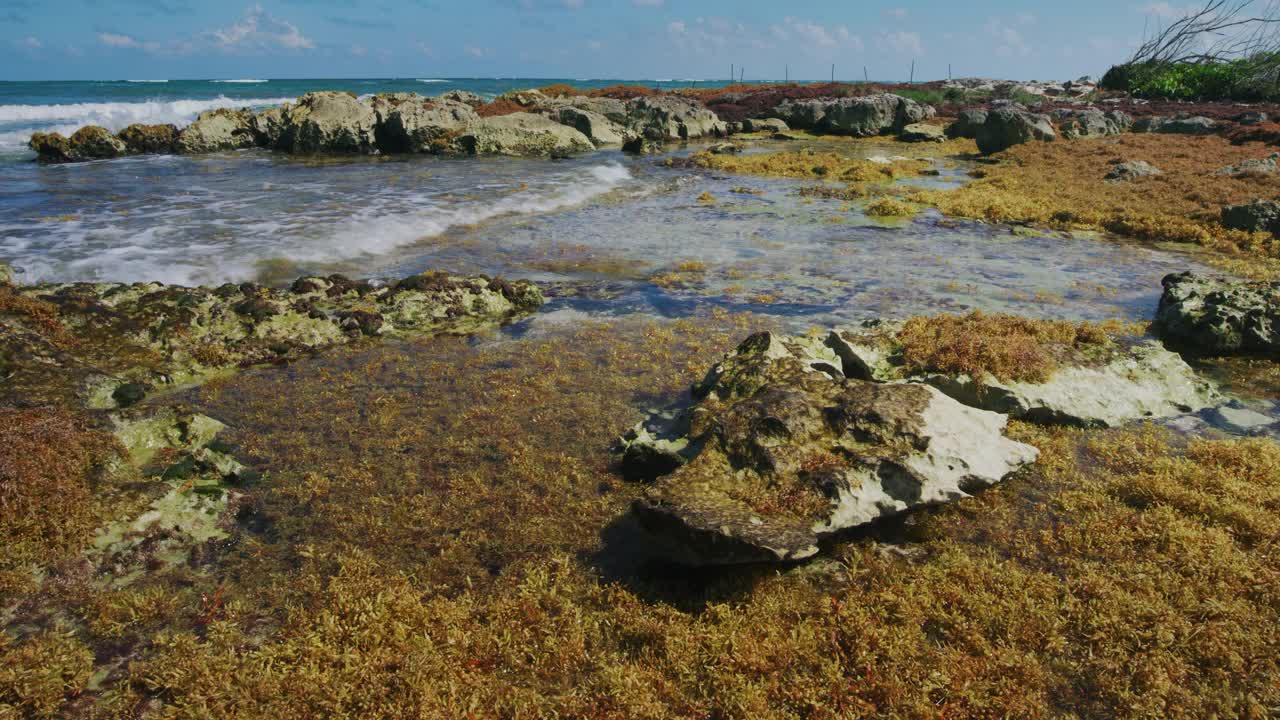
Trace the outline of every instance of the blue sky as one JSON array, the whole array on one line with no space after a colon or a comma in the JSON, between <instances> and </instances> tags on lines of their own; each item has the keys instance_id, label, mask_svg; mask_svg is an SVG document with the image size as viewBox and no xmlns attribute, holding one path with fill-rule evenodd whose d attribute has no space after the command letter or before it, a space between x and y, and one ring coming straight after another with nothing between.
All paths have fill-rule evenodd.
<instances>
[{"instance_id":1,"label":"blue sky","mask_svg":"<svg viewBox=\"0 0 1280 720\"><path fill-rule=\"evenodd\" d=\"M918 80L946 77L949 62L955 75L1035 79L1067 79L1101 72L1124 56L1142 35L1144 23L1174 16L1179 9L1166 3L1083 0L1048 4L992 0L962 2L855 2L851 0L481 0L279 0L209 4L183 0L0 0L0 80L279 77L437 77L724 78L731 63L745 67L746 79L781 79L788 64L792 78L826 78L834 62L838 78L860 78L864 64L873 79L905 79L915 58Z\"/></svg>"}]
</instances>

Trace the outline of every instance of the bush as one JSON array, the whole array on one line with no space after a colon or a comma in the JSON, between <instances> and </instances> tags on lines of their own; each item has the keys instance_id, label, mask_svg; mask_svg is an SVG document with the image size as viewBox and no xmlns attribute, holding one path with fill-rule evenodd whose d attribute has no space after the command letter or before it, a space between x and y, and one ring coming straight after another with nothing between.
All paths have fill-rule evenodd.
<instances>
[{"instance_id":1,"label":"bush","mask_svg":"<svg viewBox=\"0 0 1280 720\"><path fill-rule=\"evenodd\" d=\"M1280 55L1269 53L1229 61L1198 63L1130 63L1114 66L1104 75L1101 84L1104 89L1125 91L1136 97L1176 100L1211 101L1218 100L1241 101L1273 100L1280 97L1280 89L1275 81Z\"/></svg>"}]
</instances>

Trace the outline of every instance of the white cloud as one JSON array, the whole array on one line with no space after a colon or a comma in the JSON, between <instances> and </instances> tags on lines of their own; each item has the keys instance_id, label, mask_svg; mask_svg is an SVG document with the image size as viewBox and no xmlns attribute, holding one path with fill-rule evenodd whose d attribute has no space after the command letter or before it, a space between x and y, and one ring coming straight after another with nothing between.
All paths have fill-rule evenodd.
<instances>
[{"instance_id":1,"label":"white cloud","mask_svg":"<svg viewBox=\"0 0 1280 720\"><path fill-rule=\"evenodd\" d=\"M104 32L98 32L99 41L105 46L119 48L139 48L143 45L133 37L126 35Z\"/></svg>"},{"instance_id":2,"label":"white cloud","mask_svg":"<svg viewBox=\"0 0 1280 720\"><path fill-rule=\"evenodd\" d=\"M288 49L311 49L315 47L314 42L300 32L295 25L267 14L260 5L253 5L247 11L243 20L226 28L213 30L206 33L213 41L216 46L225 50L242 49L266 49L277 47Z\"/></svg>"},{"instance_id":3,"label":"white cloud","mask_svg":"<svg viewBox=\"0 0 1280 720\"><path fill-rule=\"evenodd\" d=\"M914 56L923 55L924 51L921 36L918 32L896 31L881 34L881 39L884 45L899 53L908 53Z\"/></svg>"},{"instance_id":4,"label":"white cloud","mask_svg":"<svg viewBox=\"0 0 1280 720\"><path fill-rule=\"evenodd\" d=\"M14 45L22 49L33 50L37 50L43 48L43 43L37 38L33 36L28 36L15 41L14 40Z\"/></svg>"},{"instance_id":5,"label":"white cloud","mask_svg":"<svg viewBox=\"0 0 1280 720\"><path fill-rule=\"evenodd\" d=\"M781 42L789 42L794 39L798 41L808 49L829 49L843 47L861 51L864 47L860 37L851 33L847 27L843 25L828 27L809 21L786 16L782 24L776 24L770 27L771 36Z\"/></svg>"},{"instance_id":6,"label":"white cloud","mask_svg":"<svg viewBox=\"0 0 1280 720\"><path fill-rule=\"evenodd\" d=\"M596 51L603 49L605 45L602 41L598 40L590 40L587 44L587 48L591 50Z\"/></svg>"},{"instance_id":7,"label":"white cloud","mask_svg":"<svg viewBox=\"0 0 1280 720\"><path fill-rule=\"evenodd\" d=\"M1185 16L1196 9L1195 8L1186 6L1176 6L1166 2L1153 2L1140 7L1141 12L1161 18L1180 18Z\"/></svg>"},{"instance_id":8,"label":"white cloud","mask_svg":"<svg viewBox=\"0 0 1280 720\"><path fill-rule=\"evenodd\" d=\"M367 55L368 51L366 47L359 45L353 45L350 49L350 54L359 57L363 57Z\"/></svg>"},{"instance_id":9,"label":"white cloud","mask_svg":"<svg viewBox=\"0 0 1280 720\"><path fill-rule=\"evenodd\" d=\"M1025 57L1031 54L1030 48L1019 31L999 18L991 18L986 24L984 29L993 40L995 44L993 51L997 57Z\"/></svg>"},{"instance_id":10,"label":"white cloud","mask_svg":"<svg viewBox=\"0 0 1280 720\"><path fill-rule=\"evenodd\" d=\"M481 58L486 56L487 54L486 50L482 48L474 46L468 46L464 48L464 52L468 55L475 58Z\"/></svg>"},{"instance_id":11,"label":"white cloud","mask_svg":"<svg viewBox=\"0 0 1280 720\"><path fill-rule=\"evenodd\" d=\"M633 0L633 5L644 7L659 7L664 5L664 0Z\"/></svg>"}]
</instances>

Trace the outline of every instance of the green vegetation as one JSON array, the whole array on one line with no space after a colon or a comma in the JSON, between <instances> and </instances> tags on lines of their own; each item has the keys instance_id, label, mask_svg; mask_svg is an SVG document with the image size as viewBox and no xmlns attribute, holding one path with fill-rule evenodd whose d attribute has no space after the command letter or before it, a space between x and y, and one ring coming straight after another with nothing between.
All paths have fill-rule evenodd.
<instances>
[{"instance_id":1,"label":"green vegetation","mask_svg":"<svg viewBox=\"0 0 1280 720\"><path fill-rule=\"evenodd\" d=\"M1280 53L1262 53L1251 57L1209 62L1158 62L1128 63L1114 66L1102 77L1101 86L1106 89L1122 91L1141 98L1188 101L1240 101L1244 102L1273 101L1280 99L1280 85L1276 81L1275 69L1280 63Z\"/></svg>"}]
</instances>

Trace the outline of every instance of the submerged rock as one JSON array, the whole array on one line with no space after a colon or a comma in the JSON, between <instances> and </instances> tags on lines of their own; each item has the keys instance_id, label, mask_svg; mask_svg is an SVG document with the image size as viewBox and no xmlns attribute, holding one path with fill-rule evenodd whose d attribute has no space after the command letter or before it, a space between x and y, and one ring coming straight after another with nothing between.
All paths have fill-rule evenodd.
<instances>
[{"instance_id":1,"label":"submerged rock","mask_svg":"<svg viewBox=\"0 0 1280 720\"><path fill-rule=\"evenodd\" d=\"M224 108L205 112L179 133L176 146L178 152L186 154L197 154L249 148L256 145L256 136L251 125L252 113L244 109L239 110Z\"/></svg>"},{"instance_id":2,"label":"submerged rock","mask_svg":"<svg viewBox=\"0 0 1280 720\"><path fill-rule=\"evenodd\" d=\"M500 155L561 157L592 151L595 147L589 138L574 128L558 123L544 116L530 113L514 113L508 115L485 118L465 128L454 142L455 151L473 155Z\"/></svg>"},{"instance_id":3,"label":"submerged rock","mask_svg":"<svg viewBox=\"0 0 1280 720\"><path fill-rule=\"evenodd\" d=\"M819 132L866 137L899 132L908 125L920 122L933 116L935 112L932 107L894 94L877 94L857 97L798 100L786 100L772 112L788 123L789 127L814 130Z\"/></svg>"},{"instance_id":4,"label":"submerged rock","mask_svg":"<svg viewBox=\"0 0 1280 720\"><path fill-rule=\"evenodd\" d=\"M1209 355L1256 354L1280 354L1280 282L1246 281L1209 277L1188 272L1166 276L1162 282L1164 289L1154 323L1160 335L1168 341Z\"/></svg>"},{"instance_id":5,"label":"submerged rock","mask_svg":"<svg viewBox=\"0 0 1280 720\"><path fill-rule=\"evenodd\" d=\"M1056 133L1048 116L1010 108L1000 108L989 113L986 120L976 133L976 140L980 151L985 154L995 153L1016 145L1036 140L1049 141L1056 139Z\"/></svg>"},{"instance_id":6,"label":"submerged rock","mask_svg":"<svg viewBox=\"0 0 1280 720\"><path fill-rule=\"evenodd\" d=\"M877 383L845 377L836 353L813 338L783 338L762 332L747 339L694 388L695 403L673 427L684 436L660 438L668 446L647 454L637 446L656 444L648 428L628 438L624 462L660 472L669 467L672 453L688 460L649 489L632 509L672 560L694 566L799 560L816 555L821 538L918 507L956 500L998 482L1037 458L1037 449L1004 437L1005 416L967 407L924 385ZM668 457L667 465L653 460Z\"/></svg>"}]
</instances>

